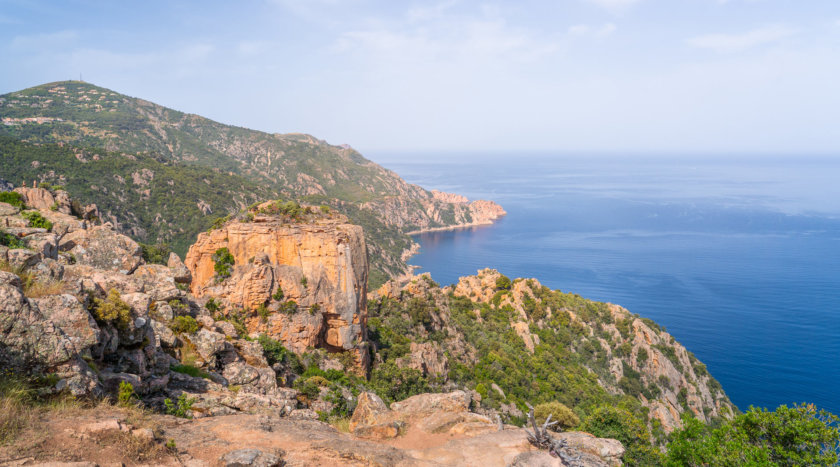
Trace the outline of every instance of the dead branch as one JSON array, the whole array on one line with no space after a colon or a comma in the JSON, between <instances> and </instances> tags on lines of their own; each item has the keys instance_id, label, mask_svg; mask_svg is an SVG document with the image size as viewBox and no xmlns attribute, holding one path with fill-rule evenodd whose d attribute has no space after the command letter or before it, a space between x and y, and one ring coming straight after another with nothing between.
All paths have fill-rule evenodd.
<instances>
[{"instance_id":1,"label":"dead branch","mask_svg":"<svg viewBox=\"0 0 840 467\"><path fill-rule=\"evenodd\" d=\"M575 467L579 466L580 455L575 456L573 449L569 446L565 440L557 440L550 436L547 428L558 422L551 422L551 415L549 415L541 428L537 425L534 414L534 409L531 405L526 403L529 409L528 419L533 430L533 433L526 429L527 438L531 444L540 449L547 449L552 456L557 457L568 467Z\"/></svg>"}]
</instances>

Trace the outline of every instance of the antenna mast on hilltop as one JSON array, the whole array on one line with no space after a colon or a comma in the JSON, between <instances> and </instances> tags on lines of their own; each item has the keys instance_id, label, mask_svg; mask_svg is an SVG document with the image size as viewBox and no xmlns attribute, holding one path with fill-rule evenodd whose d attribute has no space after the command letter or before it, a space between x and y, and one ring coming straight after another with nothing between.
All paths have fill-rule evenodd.
<instances>
[{"instance_id":1,"label":"antenna mast on hilltop","mask_svg":"<svg viewBox=\"0 0 840 467\"><path fill-rule=\"evenodd\" d=\"M81 82L83 81L82 77L82 73L80 73L80 77L79 81Z\"/></svg>"}]
</instances>

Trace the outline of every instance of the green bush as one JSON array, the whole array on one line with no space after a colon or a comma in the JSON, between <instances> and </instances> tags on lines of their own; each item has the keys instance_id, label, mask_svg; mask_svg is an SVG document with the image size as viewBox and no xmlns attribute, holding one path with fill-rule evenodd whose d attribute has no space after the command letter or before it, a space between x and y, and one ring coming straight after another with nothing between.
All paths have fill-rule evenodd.
<instances>
[{"instance_id":1,"label":"green bush","mask_svg":"<svg viewBox=\"0 0 840 467\"><path fill-rule=\"evenodd\" d=\"M308 279L304 276L302 276L300 280L302 287L307 288L308 283Z\"/></svg>"},{"instance_id":2,"label":"green bush","mask_svg":"<svg viewBox=\"0 0 840 467\"><path fill-rule=\"evenodd\" d=\"M182 418L191 418L190 412L192 405L196 402L196 398L188 398L187 393L182 393L174 404L171 399L167 398L164 400L165 410L167 414Z\"/></svg>"},{"instance_id":3,"label":"green bush","mask_svg":"<svg viewBox=\"0 0 840 467\"><path fill-rule=\"evenodd\" d=\"M170 325L170 329L176 333L183 334L193 334L199 330L200 326L198 322L194 318L190 316L176 316L172 321Z\"/></svg>"},{"instance_id":4,"label":"green bush","mask_svg":"<svg viewBox=\"0 0 840 467\"><path fill-rule=\"evenodd\" d=\"M683 414L683 427L672 434L665 458L665 466L731 465L782 465L786 466L837 465L840 445L840 430L837 416L808 404L789 407L782 405L772 412L762 408L750 407L748 411L714 428L704 425L687 413Z\"/></svg>"},{"instance_id":5,"label":"green bush","mask_svg":"<svg viewBox=\"0 0 840 467\"><path fill-rule=\"evenodd\" d=\"M0 192L0 201L11 205L16 207L20 209L24 209L26 207L24 203L23 198L21 194L13 191L9 192Z\"/></svg>"},{"instance_id":6,"label":"green bush","mask_svg":"<svg viewBox=\"0 0 840 467\"><path fill-rule=\"evenodd\" d=\"M283 300L284 296L284 292L283 291L282 286L278 285L276 292L272 295L272 299L279 302Z\"/></svg>"},{"instance_id":7,"label":"green bush","mask_svg":"<svg viewBox=\"0 0 840 467\"><path fill-rule=\"evenodd\" d=\"M265 335L260 335L258 342L262 347L264 356L270 365L280 363L290 368L294 372L299 373L304 369L297 355L284 347L282 343Z\"/></svg>"},{"instance_id":8,"label":"green bush","mask_svg":"<svg viewBox=\"0 0 840 467\"><path fill-rule=\"evenodd\" d=\"M268 308L265 304L261 304L256 310L257 315L258 315L263 323L267 322L270 312Z\"/></svg>"},{"instance_id":9,"label":"green bush","mask_svg":"<svg viewBox=\"0 0 840 467\"><path fill-rule=\"evenodd\" d=\"M205 306L206 309L212 313L210 314L215 314L220 308L219 304L215 301L215 299L211 297L206 303Z\"/></svg>"},{"instance_id":10,"label":"green bush","mask_svg":"<svg viewBox=\"0 0 840 467\"><path fill-rule=\"evenodd\" d=\"M121 381L119 385L118 392L118 404L122 406L127 407L134 405L136 401L136 396L133 385L130 383L125 381Z\"/></svg>"},{"instance_id":11,"label":"green bush","mask_svg":"<svg viewBox=\"0 0 840 467\"><path fill-rule=\"evenodd\" d=\"M496 290L510 290L512 284L510 278L506 277L508 276L501 275L496 281L495 286L496 286Z\"/></svg>"},{"instance_id":12,"label":"green bush","mask_svg":"<svg viewBox=\"0 0 840 467\"><path fill-rule=\"evenodd\" d=\"M167 265L169 256L171 251L168 244L163 243L149 244L139 243L142 252L142 256L146 263L155 264Z\"/></svg>"},{"instance_id":13,"label":"green bush","mask_svg":"<svg viewBox=\"0 0 840 467\"><path fill-rule=\"evenodd\" d=\"M214 271L216 272L217 278L224 279L231 275L231 268L235 263L235 259L227 247L223 247L216 250L212 256L212 260L214 261Z\"/></svg>"},{"instance_id":14,"label":"green bush","mask_svg":"<svg viewBox=\"0 0 840 467\"><path fill-rule=\"evenodd\" d=\"M544 423L550 413L552 421L556 421L559 423L551 427L556 431L571 428L577 426L580 422L579 418L568 406L556 401L540 404L534 407L534 414L536 421L540 424Z\"/></svg>"},{"instance_id":15,"label":"green bush","mask_svg":"<svg viewBox=\"0 0 840 467\"><path fill-rule=\"evenodd\" d=\"M5 246L11 249L17 249L26 248L26 246L22 240L18 237L16 235L10 234L1 229L0 230L0 245Z\"/></svg>"},{"instance_id":16,"label":"green bush","mask_svg":"<svg viewBox=\"0 0 840 467\"><path fill-rule=\"evenodd\" d=\"M298 306L296 302L292 300L289 300L281 304L279 311L286 314L293 314L297 312Z\"/></svg>"},{"instance_id":17,"label":"green bush","mask_svg":"<svg viewBox=\"0 0 840 467\"><path fill-rule=\"evenodd\" d=\"M129 305L121 299L119 292L115 289L110 289L107 296L104 300L97 298L93 299L93 305L92 314L96 321L100 323L114 323L120 330L125 330L129 328L131 320L131 309Z\"/></svg>"},{"instance_id":18,"label":"green bush","mask_svg":"<svg viewBox=\"0 0 840 467\"><path fill-rule=\"evenodd\" d=\"M27 219L29 227L38 228L43 228L47 230L51 229L53 225L50 221L45 218L37 211L22 211L21 216Z\"/></svg>"},{"instance_id":19,"label":"green bush","mask_svg":"<svg viewBox=\"0 0 840 467\"><path fill-rule=\"evenodd\" d=\"M601 406L592 411L585 419L578 429L592 434L598 437L618 439L626 449L623 459L626 465L633 466L642 466L659 465L661 461L661 454L651 443L645 420L629 411L620 407L612 406Z\"/></svg>"}]
</instances>

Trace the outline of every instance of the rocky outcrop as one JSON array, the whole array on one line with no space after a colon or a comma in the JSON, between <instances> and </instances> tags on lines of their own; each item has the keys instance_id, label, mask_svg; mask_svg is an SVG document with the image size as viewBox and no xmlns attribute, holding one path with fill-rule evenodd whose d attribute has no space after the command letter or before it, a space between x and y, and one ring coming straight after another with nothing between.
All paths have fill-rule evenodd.
<instances>
[{"instance_id":1,"label":"rocky outcrop","mask_svg":"<svg viewBox=\"0 0 840 467\"><path fill-rule=\"evenodd\" d=\"M200 235L188 252L185 263L192 276L191 291L198 297L212 298L222 305L224 312L243 309L248 313L247 323L249 334L266 334L281 341L288 348L300 353L311 347L324 348L332 352L352 352L359 369L366 370L368 366L365 324L366 319L367 253L362 228L348 223L342 215L326 214L304 223L291 222L281 216L257 215L252 222L231 221L220 228ZM227 248L234 260L229 277L217 276L213 255L222 248ZM258 308L265 310L260 317L257 312Z\"/></svg>"},{"instance_id":2,"label":"rocky outcrop","mask_svg":"<svg viewBox=\"0 0 840 467\"><path fill-rule=\"evenodd\" d=\"M74 257L77 264L90 266L98 269L118 271L124 274L131 274L143 262L141 249L137 243L128 237L114 231L111 225L106 224L88 229L73 231L62 237L59 247L60 251L68 253Z\"/></svg>"}]
</instances>

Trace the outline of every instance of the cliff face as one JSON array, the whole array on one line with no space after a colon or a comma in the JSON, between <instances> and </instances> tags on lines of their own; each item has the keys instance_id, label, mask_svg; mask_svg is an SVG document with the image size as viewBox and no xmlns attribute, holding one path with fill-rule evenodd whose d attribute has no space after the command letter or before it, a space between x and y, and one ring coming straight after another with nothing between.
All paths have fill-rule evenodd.
<instances>
[{"instance_id":1,"label":"cliff face","mask_svg":"<svg viewBox=\"0 0 840 467\"><path fill-rule=\"evenodd\" d=\"M250 316L245 319L249 333L266 334L282 342L287 347L300 354L310 347L324 348L332 352L352 352L360 369L368 367L368 353L365 346L366 294L368 268L366 247L362 228L347 223L346 217L335 214L323 215L302 223L291 222L281 216L256 214L252 222L232 221L213 231L200 234L196 242L189 250L185 263L193 278L191 289L196 297L214 298L227 314L242 309ZM216 273L214 255L220 248L227 248L234 260L230 276L224 279ZM259 309L263 310L262 315L253 313Z\"/></svg>"}]
</instances>

